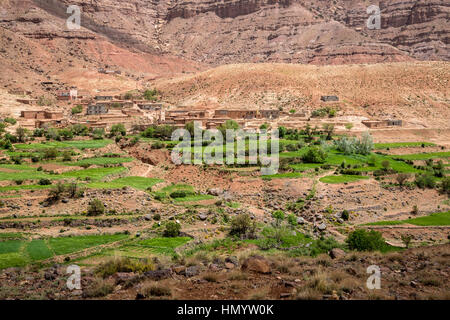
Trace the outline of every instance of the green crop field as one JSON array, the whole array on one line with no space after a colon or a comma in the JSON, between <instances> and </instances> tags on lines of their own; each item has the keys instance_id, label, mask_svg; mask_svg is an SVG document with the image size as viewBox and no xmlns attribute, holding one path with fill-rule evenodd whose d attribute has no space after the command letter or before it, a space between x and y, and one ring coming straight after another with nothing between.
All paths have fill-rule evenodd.
<instances>
[{"instance_id":1,"label":"green crop field","mask_svg":"<svg viewBox=\"0 0 450 320\"><path fill-rule=\"evenodd\" d=\"M57 148L64 149L68 148L85 149L96 149L104 147L113 142L112 140L106 139L102 139L100 140L84 140L62 141L64 142L55 141L38 143L22 144L15 144L14 147L20 150L40 150L50 148Z\"/></svg>"},{"instance_id":2,"label":"green crop field","mask_svg":"<svg viewBox=\"0 0 450 320\"><path fill-rule=\"evenodd\" d=\"M366 224L367 225L392 225L411 224L419 226L446 226L450 225L450 211L445 212L436 213L426 216L415 218L403 220L380 221Z\"/></svg>"},{"instance_id":3,"label":"green crop field","mask_svg":"<svg viewBox=\"0 0 450 320\"><path fill-rule=\"evenodd\" d=\"M404 159L407 160L424 160L440 158L450 158L450 151L446 151L448 152L441 152L423 153L413 154L401 155L397 155L393 157Z\"/></svg>"},{"instance_id":4,"label":"green crop field","mask_svg":"<svg viewBox=\"0 0 450 320\"><path fill-rule=\"evenodd\" d=\"M425 147L437 146L433 143L427 142L400 142L396 143L375 143L374 146L375 150L376 149L398 148L417 147L422 147L422 145Z\"/></svg>"},{"instance_id":5,"label":"green crop field","mask_svg":"<svg viewBox=\"0 0 450 320\"><path fill-rule=\"evenodd\" d=\"M120 188L126 186L141 190L146 190L154 185L165 180L160 179L156 178L150 178L134 176L129 176L127 177L120 178L110 181L112 182L95 182L87 184L87 188L103 189L107 189Z\"/></svg>"},{"instance_id":6,"label":"green crop field","mask_svg":"<svg viewBox=\"0 0 450 320\"><path fill-rule=\"evenodd\" d=\"M368 179L370 178L366 176L350 175L329 175L331 176L326 176L319 179L321 182L326 183L334 184L345 183L353 182Z\"/></svg>"},{"instance_id":7,"label":"green crop field","mask_svg":"<svg viewBox=\"0 0 450 320\"><path fill-rule=\"evenodd\" d=\"M0 270L8 267L23 266L32 262L44 260L50 258L55 255L61 255L76 252L85 249L121 240L127 239L130 236L123 234L115 234L111 235L95 235L51 238L49 239L21 240L12 240L0 241ZM0 238L8 239L2 236L0 232Z\"/></svg>"},{"instance_id":8,"label":"green crop field","mask_svg":"<svg viewBox=\"0 0 450 320\"><path fill-rule=\"evenodd\" d=\"M61 164L71 166L93 165L97 165L102 166L100 165L118 164L123 163L130 162L134 160L134 158L128 157L97 157L93 158L87 158L69 162L60 162Z\"/></svg>"}]
</instances>

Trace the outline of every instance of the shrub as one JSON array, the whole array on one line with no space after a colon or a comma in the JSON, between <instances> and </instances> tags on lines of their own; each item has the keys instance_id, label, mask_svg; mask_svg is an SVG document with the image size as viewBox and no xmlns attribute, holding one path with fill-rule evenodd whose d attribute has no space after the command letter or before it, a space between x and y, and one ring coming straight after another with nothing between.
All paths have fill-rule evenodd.
<instances>
[{"instance_id":1,"label":"shrub","mask_svg":"<svg viewBox=\"0 0 450 320\"><path fill-rule=\"evenodd\" d=\"M148 128L144 130L141 134L143 137L152 138L154 134L155 130L155 128L153 127L148 127Z\"/></svg>"},{"instance_id":2,"label":"shrub","mask_svg":"<svg viewBox=\"0 0 450 320\"><path fill-rule=\"evenodd\" d=\"M406 173L398 173L396 177L396 181L398 182L400 186L403 186L405 182L409 179L410 175Z\"/></svg>"},{"instance_id":3,"label":"shrub","mask_svg":"<svg viewBox=\"0 0 450 320\"><path fill-rule=\"evenodd\" d=\"M78 114L82 112L82 106L78 104L79 105L77 105L71 109L71 113L74 114Z\"/></svg>"},{"instance_id":4,"label":"shrub","mask_svg":"<svg viewBox=\"0 0 450 320\"><path fill-rule=\"evenodd\" d=\"M252 222L250 216L247 214L241 214L232 218L230 224L231 226L229 234L237 236L242 237L248 236L253 234L255 230L255 226Z\"/></svg>"},{"instance_id":5,"label":"shrub","mask_svg":"<svg viewBox=\"0 0 450 320\"><path fill-rule=\"evenodd\" d=\"M182 191L175 191L171 193L170 192L170 197L173 198L182 198L186 197L186 192Z\"/></svg>"},{"instance_id":6,"label":"shrub","mask_svg":"<svg viewBox=\"0 0 450 320\"><path fill-rule=\"evenodd\" d=\"M159 285L148 285L143 287L139 290L139 294L143 296L144 298L153 297L171 296L171 289L168 287L163 286Z\"/></svg>"},{"instance_id":7,"label":"shrub","mask_svg":"<svg viewBox=\"0 0 450 320\"><path fill-rule=\"evenodd\" d=\"M39 185L51 185L51 180L50 180L46 178L41 178L38 182Z\"/></svg>"},{"instance_id":8,"label":"shrub","mask_svg":"<svg viewBox=\"0 0 450 320\"><path fill-rule=\"evenodd\" d=\"M381 163L382 166L384 170L388 170L390 166L390 162L387 160L383 160Z\"/></svg>"},{"instance_id":9,"label":"shrub","mask_svg":"<svg viewBox=\"0 0 450 320\"><path fill-rule=\"evenodd\" d=\"M11 117L5 117L3 121L5 122L13 125L17 123L17 120Z\"/></svg>"},{"instance_id":10,"label":"shrub","mask_svg":"<svg viewBox=\"0 0 450 320\"><path fill-rule=\"evenodd\" d=\"M104 278L112 275L118 272L134 272L141 273L154 270L154 265L150 262L145 259L141 260L136 260L128 258L118 258L111 260L107 261L99 265L94 271L95 274Z\"/></svg>"},{"instance_id":11,"label":"shrub","mask_svg":"<svg viewBox=\"0 0 450 320\"><path fill-rule=\"evenodd\" d=\"M111 137L121 135L121 136L125 136L126 134L126 130L123 124L116 124L111 127L110 134Z\"/></svg>"},{"instance_id":12,"label":"shrub","mask_svg":"<svg viewBox=\"0 0 450 320\"><path fill-rule=\"evenodd\" d=\"M351 250L363 251L367 251L382 250L385 245L385 241L382 236L381 233L374 230L368 231L364 229L359 229L350 233L346 240L346 242Z\"/></svg>"},{"instance_id":13,"label":"shrub","mask_svg":"<svg viewBox=\"0 0 450 320\"><path fill-rule=\"evenodd\" d=\"M163 235L166 237L176 237L180 234L181 226L180 224L172 221L166 223L165 228Z\"/></svg>"},{"instance_id":14,"label":"shrub","mask_svg":"<svg viewBox=\"0 0 450 320\"><path fill-rule=\"evenodd\" d=\"M64 150L63 155L62 161L67 162L67 161L71 161L72 160L71 153L70 151L65 151Z\"/></svg>"},{"instance_id":15,"label":"shrub","mask_svg":"<svg viewBox=\"0 0 450 320\"><path fill-rule=\"evenodd\" d=\"M160 141L157 141L155 142L151 145L152 150L153 149L161 149L165 147L165 144L164 143Z\"/></svg>"},{"instance_id":16,"label":"shrub","mask_svg":"<svg viewBox=\"0 0 450 320\"><path fill-rule=\"evenodd\" d=\"M341 213L341 218L346 221L350 220L349 219L349 211L347 210L343 210L342 215Z\"/></svg>"},{"instance_id":17,"label":"shrub","mask_svg":"<svg viewBox=\"0 0 450 320\"><path fill-rule=\"evenodd\" d=\"M415 180L416 185L421 188L423 189L426 188L431 188L431 189L435 187L435 181L433 177L433 176L428 173L425 173L421 174L417 174Z\"/></svg>"},{"instance_id":18,"label":"shrub","mask_svg":"<svg viewBox=\"0 0 450 320\"><path fill-rule=\"evenodd\" d=\"M370 154L370 153L373 148L373 141L371 135L366 132L362 134L361 139L344 137L338 140L334 141L334 145L337 150L342 152L345 154L359 154L366 155Z\"/></svg>"},{"instance_id":19,"label":"shrub","mask_svg":"<svg viewBox=\"0 0 450 320\"><path fill-rule=\"evenodd\" d=\"M158 213L157 213L153 215L153 220L158 221L161 219L161 215Z\"/></svg>"},{"instance_id":20,"label":"shrub","mask_svg":"<svg viewBox=\"0 0 450 320\"><path fill-rule=\"evenodd\" d=\"M302 160L307 163L324 163L327 156L326 152L320 147L313 146L315 147L310 147L306 153L302 156Z\"/></svg>"},{"instance_id":21,"label":"shrub","mask_svg":"<svg viewBox=\"0 0 450 320\"><path fill-rule=\"evenodd\" d=\"M87 212L88 217L89 216L98 216L104 214L105 210L105 208L102 202L98 199L93 199L89 204Z\"/></svg>"},{"instance_id":22,"label":"shrub","mask_svg":"<svg viewBox=\"0 0 450 320\"><path fill-rule=\"evenodd\" d=\"M88 298L92 298L103 297L113 292L114 288L114 286L108 282L102 279L97 279L92 285L87 288L83 290L83 297Z\"/></svg>"},{"instance_id":23,"label":"shrub","mask_svg":"<svg viewBox=\"0 0 450 320\"><path fill-rule=\"evenodd\" d=\"M444 193L446 193L450 195L450 176L446 177L442 179L441 187L441 191Z\"/></svg>"}]
</instances>

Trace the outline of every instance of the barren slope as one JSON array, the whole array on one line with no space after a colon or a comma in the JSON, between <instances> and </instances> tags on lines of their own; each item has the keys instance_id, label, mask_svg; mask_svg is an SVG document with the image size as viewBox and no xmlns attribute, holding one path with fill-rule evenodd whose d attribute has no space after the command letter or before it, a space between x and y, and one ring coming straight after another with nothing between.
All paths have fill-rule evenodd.
<instances>
[{"instance_id":1,"label":"barren slope","mask_svg":"<svg viewBox=\"0 0 450 320\"><path fill-rule=\"evenodd\" d=\"M157 80L156 85L162 92L165 100L182 105L220 105L226 107L263 108L283 108L286 112L293 108L299 110L313 110L320 107L320 95L338 95L341 101L339 107L345 115L355 115L371 117L396 117L417 123L425 127L448 127L450 115L450 99L449 94L450 70L448 62L422 62L418 63L403 63L363 65L317 66L286 64L240 64L223 66L194 75L188 75L168 80Z\"/></svg>"}]
</instances>

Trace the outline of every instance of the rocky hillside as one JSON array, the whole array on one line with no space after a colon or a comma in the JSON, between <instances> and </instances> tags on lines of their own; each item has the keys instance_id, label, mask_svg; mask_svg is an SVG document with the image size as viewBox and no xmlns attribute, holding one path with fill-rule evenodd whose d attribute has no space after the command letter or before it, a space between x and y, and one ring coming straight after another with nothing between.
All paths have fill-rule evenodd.
<instances>
[{"instance_id":1,"label":"rocky hillside","mask_svg":"<svg viewBox=\"0 0 450 320\"><path fill-rule=\"evenodd\" d=\"M450 56L448 48L450 31L447 26L450 15L450 3L445 0L380 0L381 18L381 30L370 30L366 27L368 2L352 0L336 0L331 3L327 0L226 0L219 1L203 0L166 0L162 1L134 0L123 2L100 0L33 0L34 4L51 13L66 16L65 12L57 9L61 3L79 5L84 10L82 25L95 32L105 34L111 39L136 46L140 45L148 51L170 53L197 61L213 64L252 62L277 62L331 64L377 62L406 61L411 59L430 60L448 60Z\"/></svg>"},{"instance_id":2,"label":"rocky hillside","mask_svg":"<svg viewBox=\"0 0 450 320\"><path fill-rule=\"evenodd\" d=\"M37 89L40 81L49 80L58 83L76 85L83 89L109 90L135 88L136 81L145 83L151 79L204 70L210 66L233 63L278 62L288 63L335 64L389 62L405 62L417 60L449 60L449 28L450 4L444 0L398 0L380 1L382 29L378 30L367 30L367 3L353 0L336 0L332 2L323 0L224 0L220 1L202 0L135 0L127 1L89 0L4 0L0 6L0 65L4 71L0 77L3 87L19 86ZM69 15L66 11L67 5L78 5L82 11L80 30L68 30L65 23ZM95 70L106 67L122 71L122 78L99 75Z\"/></svg>"}]
</instances>

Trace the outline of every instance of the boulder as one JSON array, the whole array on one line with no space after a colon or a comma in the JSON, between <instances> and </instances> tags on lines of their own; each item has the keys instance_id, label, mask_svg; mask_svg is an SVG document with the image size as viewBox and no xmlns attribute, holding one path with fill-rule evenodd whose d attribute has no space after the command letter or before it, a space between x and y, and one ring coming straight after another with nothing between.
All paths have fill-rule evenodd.
<instances>
[{"instance_id":1,"label":"boulder","mask_svg":"<svg viewBox=\"0 0 450 320\"><path fill-rule=\"evenodd\" d=\"M208 217L204 214L200 214L199 216L198 214L198 218L202 221L205 221L207 218Z\"/></svg>"},{"instance_id":2,"label":"boulder","mask_svg":"<svg viewBox=\"0 0 450 320\"><path fill-rule=\"evenodd\" d=\"M198 266L190 266L185 269L185 276L188 277L192 277L198 275L200 272L200 270Z\"/></svg>"},{"instance_id":3,"label":"boulder","mask_svg":"<svg viewBox=\"0 0 450 320\"><path fill-rule=\"evenodd\" d=\"M317 225L317 229L320 231L322 231L326 230L327 227L325 223L323 222Z\"/></svg>"},{"instance_id":4,"label":"boulder","mask_svg":"<svg viewBox=\"0 0 450 320\"><path fill-rule=\"evenodd\" d=\"M163 269L161 270L148 271L146 272L144 274L145 277L156 281L168 278L171 276L171 269Z\"/></svg>"},{"instance_id":5,"label":"boulder","mask_svg":"<svg viewBox=\"0 0 450 320\"><path fill-rule=\"evenodd\" d=\"M152 216L150 214L146 214L145 216L144 214L144 218L146 221L150 221L152 218Z\"/></svg>"},{"instance_id":6,"label":"boulder","mask_svg":"<svg viewBox=\"0 0 450 320\"><path fill-rule=\"evenodd\" d=\"M254 272L266 274L271 272L271 269L270 264L268 260L261 256L251 256L244 261L242 265L241 270L248 271L252 271Z\"/></svg>"},{"instance_id":7,"label":"boulder","mask_svg":"<svg viewBox=\"0 0 450 320\"><path fill-rule=\"evenodd\" d=\"M334 249L330 250L329 254L332 259L341 258L341 257L345 257L346 254L345 251L339 248L332 248Z\"/></svg>"},{"instance_id":8,"label":"boulder","mask_svg":"<svg viewBox=\"0 0 450 320\"><path fill-rule=\"evenodd\" d=\"M305 224L305 219L302 217L298 217L297 219L297 223L301 225Z\"/></svg>"}]
</instances>

